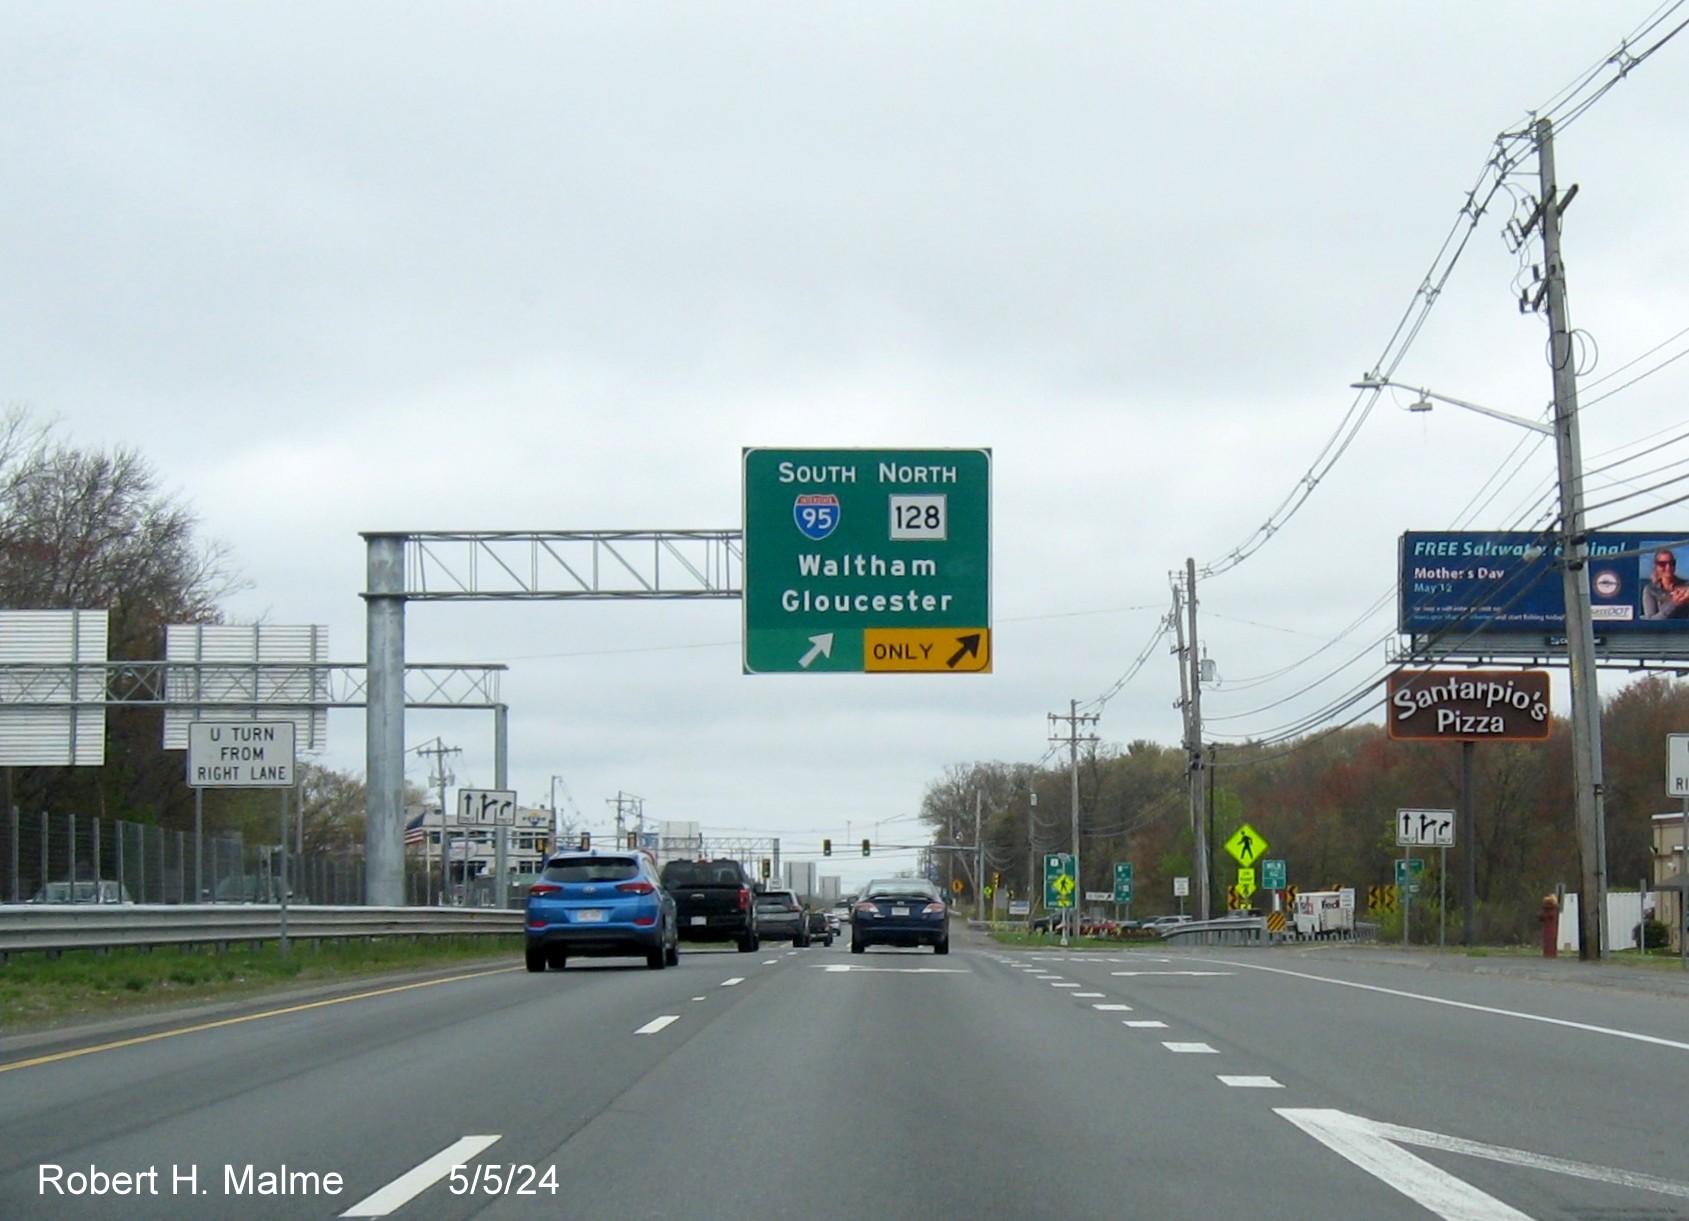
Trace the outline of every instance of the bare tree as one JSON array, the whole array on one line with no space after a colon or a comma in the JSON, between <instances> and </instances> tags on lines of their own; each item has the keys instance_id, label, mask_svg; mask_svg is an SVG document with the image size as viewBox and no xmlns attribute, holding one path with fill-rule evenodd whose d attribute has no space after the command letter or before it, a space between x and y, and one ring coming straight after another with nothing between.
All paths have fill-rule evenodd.
<instances>
[{"instance_id":1,"label":"bare tree","mask_svg":"<svg viewBox=\"0 0 1689 1221\"><path fill-rule=\"evenodd\" d=\"M25 409L13 407L0 417L0 607L12 609L106 609L109 613L109 649L115 659L148 660L160 658L165 624L220 622L219 599L241 587L228 568L225 547L198 538L196 517L187 506L160 490L158 477L141 455L131 449L88 450L55 439L50 426L36 424ZM178 758L163 753L158 712L113 713L108 726L108 765L91 776L88 769L21 768L14 777L12 799L26 808L60 809L150 820L184 812L188 803Z\"/></svg>"}]
</instances>

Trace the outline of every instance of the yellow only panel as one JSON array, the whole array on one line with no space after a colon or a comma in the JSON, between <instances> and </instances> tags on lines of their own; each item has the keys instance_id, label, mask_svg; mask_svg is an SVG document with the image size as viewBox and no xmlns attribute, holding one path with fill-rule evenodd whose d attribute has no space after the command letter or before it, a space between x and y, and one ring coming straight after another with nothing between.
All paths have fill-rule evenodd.
<instances>
[{"instance_id":1,"label":"yellow only panel","mask_svg":"<svg viewBox=\"0 0 1689 1221\"><path fill-rule=\"evenodd\" d=\"M863 670L869 673L919 672L924 673L970 673L989 672L991 668L991 630L987 628L868 628L863 633Z\"/></svg>"}]
</instances>

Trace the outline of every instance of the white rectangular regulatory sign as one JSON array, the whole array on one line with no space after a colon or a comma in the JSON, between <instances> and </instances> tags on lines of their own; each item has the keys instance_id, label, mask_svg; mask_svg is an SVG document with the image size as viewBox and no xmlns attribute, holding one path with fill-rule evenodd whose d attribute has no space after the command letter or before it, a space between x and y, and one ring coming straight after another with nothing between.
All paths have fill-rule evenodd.
<instances>
[{"instance_id":1,"label":"white rectangular regulatory sign","mask_svg":"<svg viewBox=\"0 0 1689 1221\"><path fill-rule=\"evenodd\" d=\"M1670 797L1689 797L1689 734L1670 734L1668 738L1667 792Z\"/></svg>"},{"instance_id":2,"label":"white rectangular regulatory sign","mask_svg":"<svg viewBox=\"0 0 1689 1221\"><path fill-rule=\"evenodd\" d=\"M198 721L190 723L187 758L187 784L192 787L244 788L291 787L295 781L295 724L291 721Z\"/></svg>"},{"instance_id":3,"label":"white rectangular regulatory sign","mask_svg":"<svg viewBox=\"0 0 1689 1221\"><path fill-rule=\"evenodd\" d=\"M1454 845L1455 812L1451 810L1397 809L1396 814L1396 842L1398 846L1429 846L1450 847Z\"/></svg>"},{"instance_id":4,"label":"white rectangular regulatory sign","mask_svg":"<svg viewBox=\"0 0 1689 1221\"><path fill-rule=\"evenodd\" d=\"M514 825L518 794L513 790L496 790L463 788L458 790L457 824L462 825Z\"/></svg>"}]
</instances>

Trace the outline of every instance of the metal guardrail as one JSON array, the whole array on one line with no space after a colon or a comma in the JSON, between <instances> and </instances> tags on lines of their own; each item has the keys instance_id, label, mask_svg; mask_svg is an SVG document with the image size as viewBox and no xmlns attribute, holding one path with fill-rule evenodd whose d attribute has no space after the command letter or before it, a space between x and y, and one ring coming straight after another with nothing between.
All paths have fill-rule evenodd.
<instances>
[{"instance_id":1,"label":"metal guardrail","mask_svg":"<svg viewBox=\"0 0 1689 1221\"><path fill-rule=\"evenodd\" d=\"M1283 934L1268 931L1266 916L1224 918L1205 921L1191 921L1165 926L1161 931L1162 942L1175 941L1190 944L1211 945L1272 944L1285 939Z\"/></svg>"},{"instance_id":2,"label":"metal guardrail","mask_svg":"<svg viewBox=\"0 0 1689 1221\"><path fill-rule=\"evenodd\" d=\"M282 928L279 905L69 905L45 904L0 906L0 962L9 953L56 951L70 949L172 945L209 945L280 940ZM286 929L290 940L423 936L514 935L523 929L523 911L491 908L288 906Z\"/></svg>"}]
</instances>

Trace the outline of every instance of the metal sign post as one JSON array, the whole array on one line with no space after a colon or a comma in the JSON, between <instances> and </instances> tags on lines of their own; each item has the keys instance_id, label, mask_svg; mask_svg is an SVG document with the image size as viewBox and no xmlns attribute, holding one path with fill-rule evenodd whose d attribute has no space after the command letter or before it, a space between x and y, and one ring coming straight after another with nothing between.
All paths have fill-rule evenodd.
<instances>
[{"instance_id":1,"label":"metal sign post","mask_svg":"<svg viewBox=\"0 0 1689 1221\"><path fill-rule=\"evenodd\" d=\"M1667 794L1681 797L1683 801L1682 820L1680 826L1680 864L1678 870L1678 886L1685 885L1684 878L1689 875L1689 734L1672 734L1667 737L1668 759ZM1689 890L1677 889L1677 936L1680 946L1681 966L1689 971ZM1645 941L1645 937L1639 937L1639 951Z\"/></svg>"}]
</instances>

